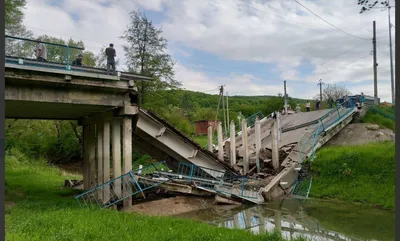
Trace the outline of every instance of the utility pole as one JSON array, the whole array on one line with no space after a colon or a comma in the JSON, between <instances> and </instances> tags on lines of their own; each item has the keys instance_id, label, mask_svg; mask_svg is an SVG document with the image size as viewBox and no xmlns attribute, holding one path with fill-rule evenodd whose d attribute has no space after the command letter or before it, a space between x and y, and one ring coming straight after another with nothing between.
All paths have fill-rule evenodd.
<instances>
[{"instance_id":1,"label":"utility pole","mask_svg":"<svg viewBox=\"0 0 400 241\"><path fill-rule=\"evenodd\" d=\"M228 127L230 123L229 114L229 109L228 96L228 92L226 92L226 101L227 109L226 107L227 119L227 125Z\"/></svg>"},{"instance_id":2,"label":"utility pole","mask_svg":"<svg viewBox=\"0 0 400 241\"><path fill-rule=\"evenodd\" d=\"M393 65L392 48L392 43L391 30L392 26L390 16L390 9L389 0L388 3L388 11L389 29L389 36L390 54L390 58L391 76L391 87L392 101L392 105L395 105L395 91L394 80Z\"/></svg>"},{"instance_id":3,"label":"utility pole","mask_svg":"<svg viewBox=\"0 0 400 241\"><path fill-rule=\"evenodd\" d=\"M287 114L287 104L288 106L287 102L287 98L286 85L286 80L284 80L284 101L285 105L284 103L285 107L284 105L285 113L286 116Z\"/></svg>"},{"instance_id":4,"label":"utility pole","mask_svg":"<svg viewBox=\"0 0 400 241\"><path fill-rule=\"evenodd\" d=\"M382 10L388 9L388 14L389 36L390 57L391 79L391 85L392 103L394 106L395 100L395 85L394 81L393 64L392 47L391 28L395 26L391 24L390 11L391 7L395 7L394 6L390 6L390 0L387 0L382 2L379 4L383 5L383 9ZM366 11L373 9L378 2L379 1L377 1L372 4L368 4L368 1L361 0L357 0L359 5L364 5L361 9L360 14ZM374 36L373 41L374 47L375 47L373 51L374 53L374 78L376 76L376 65L377 67L376 58L376 44L375 21L373 22L374 30ZM376 105L378 104L377 87L377 81L374 79L374 101Z\"/></svg>"},{"instance_id":5,"label":"utility pole","mask_svg":"<svg viewBox=\"0 0 400 241\"><path fill-rule=\"evenodd\" d=\"M320 86L320 101L322 105L322 85L324 85L324 82L323 84L322 79L320 79L318 84L316 84Z\"/></svg>"},{"instance_id":6,"label":"utility pole","mask_svg":"<svg viewBox=\"0 0 400 241\"><path fill-rule=\"evenodd\" d=\"M224 137L228 136L227 135L227 130L226 115L225 104L224 93L224 89L222 85L221 87L222 99L223 113L224 129Z\"/></svg>"},{"instance_id":7,"label":"utility pole","mask_svg":"<svg viewBox=\"0 0 400 241\"><path fill-rule=\"evenodd\" d=\"M378 105L378 98L377 81L377 65L376 44L376 23L377 22L373 21L373 58L373 63L374 81L374 104L377 105Z\"/></svg>"},{"instance_id":8,"label":"utility pole","mask_svg":"<svg viewBox=\"0 0 400 241\"><path fill-rule=\"evenodd\" d=\"M214 132L217 128L217 123L219 110L220 104L222 93L221 91L223 90L223 86L221 84L219 91L219 96L217 108L216 113L214 125L213 130L213 134Z\"/></svg>"}]
</instances>

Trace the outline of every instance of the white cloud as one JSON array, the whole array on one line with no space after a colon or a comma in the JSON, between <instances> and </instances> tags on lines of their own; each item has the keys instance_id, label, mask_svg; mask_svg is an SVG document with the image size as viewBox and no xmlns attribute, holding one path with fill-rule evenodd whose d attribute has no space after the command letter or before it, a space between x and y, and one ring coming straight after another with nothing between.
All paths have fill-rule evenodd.
<instances>
[{"instance_id":1,"label":"white cloud","mask_svg":"<svg viewBox=\"0 0 400 241\"><path fill-rule=\"evenodd\" d=\"M178 63L175 67L176 74L176 78L182 81L183 86L188 90L199 91L205 91L207 92L211 90L216 89L213 93L218 93L217 87L220 85L225 85L225 89L229 91L229 95L276 95L283 92L283 83L280 85L261 85L256 83L262 80L250 74L239 75L234 73L230 73L229 76L221 77L211 78L201 71L197 71L189 68L183 65ZM291 87L287 87L288 92L294 91ZM263 82L268 82L264 80Z\"/></svg>"},{"instance_id":2,"label":"white cloud","mask_svg":"<svg viewBox=\"0 0 400 241\"><path fill-rule=\"evenodd\" d=\"M244 60L275 64L282 79L310 81L315 83L321 77L325 83L345 83L357 92L357 87L367 93L371 86L353 85L359 82L373 79L372 64L372 56L367 56L372 49L371 39L364 41L347 35L333 28L304 9L293 1L274 0L270 1L258 0L249 1L237 0L134 0L112 0L108 1L74 0L64 0L59 8L51 6L47 0L28 0L24 23L36 34L46 34L58 37L80 39L84 41L87 49L97 53L101 47L113 42L123 63L122 42L118 37L122 34L129 22L129 11L141 8L154 11L164 11L166 18L160 25L164 32L164 36L176 47L169 51L173 56L175 52L185 56L191 55L179 49L179 44L211 53L220 57L232 60ZM389 52L388 43L387 13L375 9L362 15L358 14L360 7L355 3L344 0L331 1L315 0L298 0L303 4L331 23L351 34L369 39L372 37L372 21L376 19L378 47L378 80L383 83L390 83L389 57L379 49ZM227 72L223 78L209 78L205 73L195 69L186 67L180 62L176 66L176 78L183 83L186 88L196 90L209 90L223 82L229 83L229 90L240 92L248 95L268 92L274 94L282 91L282 86L260 85L250 72L246 75L238 76ZM317 66L314 71L310 70L309 75L301 79L296 69L305 60ZM292 96L311 97L319 91L305 88L291 90ZM390 85L382 84L379 91L380 98L390 101ZM74 22L73 15L79 16L79 20ZM394 19L394 10L391 17Z\"/></svg>"}]
</instances>

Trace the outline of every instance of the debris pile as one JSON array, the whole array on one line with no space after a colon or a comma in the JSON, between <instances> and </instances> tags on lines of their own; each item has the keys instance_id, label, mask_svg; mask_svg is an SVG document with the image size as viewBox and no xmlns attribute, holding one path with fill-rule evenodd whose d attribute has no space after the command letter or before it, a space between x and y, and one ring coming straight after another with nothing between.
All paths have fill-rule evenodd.
<instances>
[{"instance_id":1,"label":"debris pile","mask_svg":"<svg viewBox=\"0 0 400 241\"><path fill-rule=\"evenodd\" d=\"M272 150L266 147L262 148L259 155L260 161L260 171L261 172L257 173L256 160L256 150L255 145L248 145L249 161L249 171L247 176L251 178L264 179L270 176L276 175L285 167L281 167L280 170L276 171L273 169L272 160ZM292 143L282 146L278 151L279 160L280 166L285 159L294 148L298 144L297 143ZM236 153L236 160L237 164L232 167L239 173L243 175L244 164L243 163L243 150L241 153L237 148ZM230 162L230 142L226 140L224 147L224 160L228 165Z\"/></svg>"}]
</instances>

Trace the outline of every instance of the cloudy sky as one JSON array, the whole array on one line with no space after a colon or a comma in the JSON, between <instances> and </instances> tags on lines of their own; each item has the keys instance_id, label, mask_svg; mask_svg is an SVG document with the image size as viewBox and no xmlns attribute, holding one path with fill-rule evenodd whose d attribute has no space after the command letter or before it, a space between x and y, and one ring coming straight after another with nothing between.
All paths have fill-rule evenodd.
<instances>
[{"instance_id":1,"label":"cloudy sky","mask_svg":"<svg viewBox=\"0 0 400 241\"><path fill-rule=\"evenodd\" d=\"M360 14L357 0L337 0L333 1L321 0L297 0L303 5L344 32L340 31L317 17L292 0L106 0L27 0L24 23L35 35L45 34L66 39L71 38L84 41L87 50L98 53L101 47L114 43L120 62L124 62L122 47L123 42L119 39L129 23L129 11L134 10L142 10L157 27L162 28L164 37L168 40L168 51L176 61L175 70L177 80L181 82L186 89L211 93L217 93L216 87L224 83L229 95L276 95L283 92L283 80L287 80L287 89L290 96L302 98L311 98L319 93L318 79L327 84L336 84L348 88L353 94L362 92L373 95L372 43L372 20L376 21L377 30L378 84L378 96L385 101L391 101L388 25L387 11L373 10ZM395 33L392 27L393 44ZM392 10L392 24L395 17Z\"/></svg>"}]
</instances>

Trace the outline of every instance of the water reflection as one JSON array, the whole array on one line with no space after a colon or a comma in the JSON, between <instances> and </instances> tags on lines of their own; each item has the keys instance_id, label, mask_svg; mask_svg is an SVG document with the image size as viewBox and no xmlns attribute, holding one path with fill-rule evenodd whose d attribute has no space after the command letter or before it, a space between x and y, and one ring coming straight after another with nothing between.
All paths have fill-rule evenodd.
<instances>
[{"instance_id":1,"label":"water reflection","mask_svg":"<svg viewBox=\"0 0 400 241\"><path fill-rule=\"evenodd\" d=\"M197 212L189 213L178 216L198 219L220 227L234 228L250 230L255 233L271 232L275 230L280 230L283 236L289 240L300 236L308 238L310 240L337 240L341 241L376 240L394 240L394 214L382 210L361 208L353 205L324 202L312 200L284 199L285 200L274 201L264 205L260 205L249 207L243 207L231 209L218 207Z\"/></svg>"}]
</instances>

